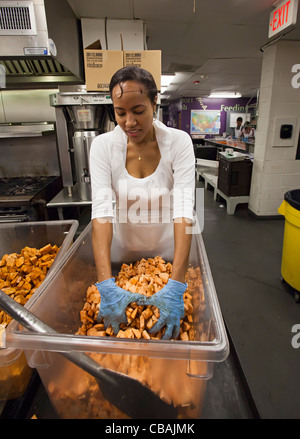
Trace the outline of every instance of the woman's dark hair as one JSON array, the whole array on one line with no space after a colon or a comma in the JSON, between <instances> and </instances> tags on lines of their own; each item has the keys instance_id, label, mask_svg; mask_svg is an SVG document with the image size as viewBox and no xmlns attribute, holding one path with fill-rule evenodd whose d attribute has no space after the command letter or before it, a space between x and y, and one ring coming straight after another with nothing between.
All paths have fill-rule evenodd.
<instances>
[{"instance_id":1,"label":"woman's dark hair","mask_svg":"<svg viewBox=\"0 0 300 439\"><path fill-rule=\"evenodd\" d=\"M151 73L144 69L134 66L127 66L129 67L124 67L120 69L112 76L109 87L110 93L111 98L112 96L112 91L115 86L119 85L121 89L121 94L123 91L121 83L128 81L134 81L144 85L147 95L153 104L158 92L156 84L154 79Z\"/></svg>"}]
</instances>

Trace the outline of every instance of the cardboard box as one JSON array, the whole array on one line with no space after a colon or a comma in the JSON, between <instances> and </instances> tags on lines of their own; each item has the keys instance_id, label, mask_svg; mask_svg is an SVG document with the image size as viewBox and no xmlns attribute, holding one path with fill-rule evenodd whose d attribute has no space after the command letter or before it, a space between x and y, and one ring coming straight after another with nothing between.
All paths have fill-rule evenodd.
<instances>
[{"instance_id":1,"label":"cardboard box","mask_svg":"<svg viewBox=\"0 0 300 439\"><path fill-rule=\"evenodd\" d=\"M111 78L116 71L123 67L123 51L113 50L102 50L100 41L99 40L84 49L84 63L85 73L86 91L109 91L109 85Z\"/></svg>"},{"instance_id":2,"label":"cardboard box","mask_svg":"<svg viewBox=\"0 0 300 439\"><path fill-rule=\"evenodd\" d=\"M86 89L88 92L93 91L109 91L109 85L111 78L115 72L124 66L129 66L134 65L148 70L153 76L159 91L161 87L161 50L132 51L112 50L103 50L99 39L84 49L84 62Z\"/></svg>"},{"instance_id":3,"label":"cardboard box","mask_svg":"<svg viewBox=\"0 0 300 439\"><path fill-rule=\"evenodd\" d=\"M160 92L161 86L161 50L146 50L144 51L124 51L124 66L128 66L135 65L149 71L153 76L157 86L157 88Z\"/></svg>"}]
</instances>

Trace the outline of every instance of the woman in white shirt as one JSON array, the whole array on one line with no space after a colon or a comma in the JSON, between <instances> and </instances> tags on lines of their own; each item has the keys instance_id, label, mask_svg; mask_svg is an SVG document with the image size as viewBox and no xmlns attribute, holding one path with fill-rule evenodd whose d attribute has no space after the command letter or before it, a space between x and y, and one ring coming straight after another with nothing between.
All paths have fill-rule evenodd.
<instances>
[{"instance_id":1,"label":"woman in white shirt","mask_svg":"<svg viewBox=\"0 0 300 439\"><path fill-rule=\"evenodd\" d=\"M242 117L238 117L236 121L236 127L234 129L234 137L238 138L241 137L244 128L243 124L243 120Z\"/></svg>"},{"instance_id":2,"label":"woman in white shirt","mask_svg":"<svg viewBox=\"0 0 300 439\"><path fill-rule=\"evenodd\" d=\"M249 122L246 122L245 127L244 127L242 132L241 137L248 138L254 138L255 136L255 131L253 127L251 127Z\"/></svg>"},{"instance_id":3,"label":"woman in white shirt","mask_svg":"<svg viewBox=\"0 0 300 439\"><path fill-rule=\"evenodd\" d=\"M188 232L194 217L195 160L192 142L189 135L183 131L168 127L153 118L156 109L157 91L155 81L150 73L142 69L134 67L126 67L116 72L110 82L110 92L113 103L117 125L114 130L96 137L91 146L90 162L92 189L92 208L93 248L98 278L96 285L101 295L101 304L98 319L103 320L106 326L110 324L116 334L119 329L119 324L126 321L125 309L128 303L136 301L141 304L153 304L160 308L160 318L150 332L155 333L165 326L164 338L176 338L179 334L180 318L184 317L183 294L186 288L185 277L192 235ZM150 298L128 292L116 286L111 269L111 246L113 233L121 254L125 256L131 255L156 256L152 252L159 248L162 257L169 257L171 250L173 267L171 278L163 289ZM116 202L116 209L111 208L113 198Z\"/></svg>"}]
</instances>

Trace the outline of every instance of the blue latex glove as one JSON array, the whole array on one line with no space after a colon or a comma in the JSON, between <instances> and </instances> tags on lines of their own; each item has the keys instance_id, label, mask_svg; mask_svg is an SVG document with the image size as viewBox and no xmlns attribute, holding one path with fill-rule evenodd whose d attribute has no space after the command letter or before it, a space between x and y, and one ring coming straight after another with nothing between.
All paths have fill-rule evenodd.
<instances>
[{"instance_id":1,"label":"blue latex glove","mask_svg":"<svg viewBox=\"0 0 300 439\"><path fill-rule=\"evenodd\" d=\"M166 328L162 339L178 338L180 330L180 319L185 316L184 307L183 294L187 288L187 284L176 281L172 279L169 279L166 285L158 292L152 296L147 298L147 305L154 305L159 308L160 316L158 320L152 328L148 332L152 334L158 332L162 327L166 325Z\"/></svg>"},{"instance_id":2,"label":"blue latex glove","mask_svg":"<svg viewBox=\"0 0 300 439\"><path fill-rule=\"evenodd\" d=\"M101 299L99 312L97 318L97 322L104 322L105 327L111 325L115 336L119 331L119 325L122 323L127 323L127 318L125 312L126 308L129 303L136 302L141 305L145 304L146 297L140 294L129 292L117 286L113 277L104 281L95 284L100 294Z\"/></svg>"}]
</instances>

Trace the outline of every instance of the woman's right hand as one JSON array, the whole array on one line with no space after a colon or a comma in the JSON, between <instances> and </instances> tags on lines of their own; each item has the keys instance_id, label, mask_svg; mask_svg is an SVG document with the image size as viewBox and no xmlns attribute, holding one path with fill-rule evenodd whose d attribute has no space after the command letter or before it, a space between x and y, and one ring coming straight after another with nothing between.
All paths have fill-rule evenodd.
<instances>
[{"instance_id":1,"label":"woman's right hand","mask_svg":"<svg viewBox=\"0 0 300 439\"><path fill-rule=\"evenodd\" d=\"M127 305L130 303L136 302L140 305L146 305L146 298L144 295L127 291L117 286L114 278L111 278L95 284L100 294L101 299L99 312L97 318L97 322L104 322L105 328L111 325L115 336L119 331L119 327L121 323L127 323L127 318L125 312Z\"/></svg>"}]
</instances>

